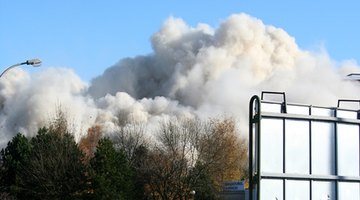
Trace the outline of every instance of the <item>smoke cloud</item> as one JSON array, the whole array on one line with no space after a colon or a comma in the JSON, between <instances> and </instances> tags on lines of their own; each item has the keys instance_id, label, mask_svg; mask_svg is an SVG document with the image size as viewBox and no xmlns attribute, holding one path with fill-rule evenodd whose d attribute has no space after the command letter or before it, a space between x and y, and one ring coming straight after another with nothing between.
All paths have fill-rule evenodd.
<instances>
[{"instance_id":1,"label":"smoke cloud","mask_svg":"<svg viewBox=\"0 0 360 200\"><path fill-rule=\"evenodd\" d=\"M31 136L42 126L46 125L50 116L56 112L56 105L61 105L73 123L73 127L76 138L86 133L87 128L96 125L101 125L107 134L117 130L119 119L131 122L139 122L153 126L160 120L175 117L197 117L204 118L228 115L235 117L245 132L247 128L248 102L251 96L265 90L286 92L288 101L328 106L335 106L338 98L348 98L359 99L360 86L353 82L345 81L344 77L349 73L359 71L359 65L354 61L346 61L339 63L331 59L325 51L311 52L299 48L294 39L283 30L269 25L265 25L262 21L246 14L239 14L228 17L216 29L202 23L192 28L181 19L170 17L151 38L151 42L153 50L152 54L122 59L88 84L83 81L71 70L54 68L42 71L30 76L19 68L8 72L0 81L0 99L2 107L0 112L1 144L7 142L18 132Z\"/></svg>"}]
</instances>

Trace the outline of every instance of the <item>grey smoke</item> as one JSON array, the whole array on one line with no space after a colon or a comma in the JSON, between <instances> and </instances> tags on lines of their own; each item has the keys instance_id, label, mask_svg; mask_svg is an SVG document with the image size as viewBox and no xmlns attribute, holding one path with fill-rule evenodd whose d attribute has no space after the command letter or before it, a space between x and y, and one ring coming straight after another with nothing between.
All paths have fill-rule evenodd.
<instances>
[{"instance_id":1,"label":"grey smoke","mask_svg":"<svg viewBox=\"0 0 360 200\"><path fill-rule=\"evenodd\" d=\"M239 120L241 129L246 131L248 102L251 95L258 94L263 90L286 91L289 101L329 106L335 106L337 98L359 98L359 85L353 82L346 81L342 78L348 73L359 71L359 67L356 61L346 61L339 63L331 59L324 50L313 52L300 49L293 38L282 29L267 25L260 20L245 14L238 14L231 16L220 24L218 28L213 28L205 24L200 24L195 27L190 27L181 19L170 17L151 38L153 52L148 55L142 55L132 58L124 58L87 84L69 69L49 69L30 76L20 69L12 71L0 80L0 99L2 106L0 112L1 143L6 142L19 131L30 136L36 132L37 128L43 126L48 118L54 113L58 104L62 105L74 124L74 132L77 138L86 133L87 128L96 124L102 126L106 132L110 133L116 130L119 113L130 121L145 123L151 127L164 118L179 117L215 117L221 115L230 115Z\"/></svg>"}]
</instances>

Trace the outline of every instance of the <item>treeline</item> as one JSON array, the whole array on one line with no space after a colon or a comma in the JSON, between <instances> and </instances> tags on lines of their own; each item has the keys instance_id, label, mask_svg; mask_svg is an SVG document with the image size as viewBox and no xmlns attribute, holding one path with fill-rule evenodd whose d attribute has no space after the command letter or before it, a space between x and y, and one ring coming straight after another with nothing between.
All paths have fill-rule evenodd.
<instances>
[{"instance_id":1,"label":"treeline","mask_svg":"<svg viewBox=\"0 0 360 200\"><path fill-rule=\"evenodd\" d=\"M161 123L152 138L146 132L146 127L140 124L120 123L118 131L114 134L106 137L102 135L101 127L95 126L89 129L86 135L77 144L68 129L67 121L62 114L47 127L39 129L37 135L29 139L19 132L1 151L0 185L0 199L140 199L217 199L223 180L238 180L246 177L247 161L247 145L244 140L239 137L234 120L228 118L203 121L198 120L168 121Z\"/></svg>"}]
</instances>

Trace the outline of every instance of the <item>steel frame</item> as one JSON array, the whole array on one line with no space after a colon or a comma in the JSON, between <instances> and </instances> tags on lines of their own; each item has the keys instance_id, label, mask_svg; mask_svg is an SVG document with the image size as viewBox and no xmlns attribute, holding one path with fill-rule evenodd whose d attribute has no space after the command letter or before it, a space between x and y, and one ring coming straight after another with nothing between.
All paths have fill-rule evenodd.
<instances>
[{"instance_id":1,"label":"steel frame","mask_svg":"<svg viewBox=\"0 0 360 200\"><path fill-rule=\"evenodd\" d=\"M334 113L334 117L326 116L312 116L312 108L328 108L326 107L315 107L310 105L290 104L293 105L306 106L309 110L309 115L288 114L286 108L287 104L286 102L285 93L281 92L262 92L261 99L255 95L250 99L249 108L249 200L261 200L261 195L260 191L262 179L276 179L283 180L283 197L285 200L285 190L286 192L285 184L286 180L305 180L309 181L310 200L312 199L312 181L328 181L335 182L335 189L336 199L338 199L338 186L339 182L355 182L360 184L360 176L342 176L338 175L338 137L337 124L351 124L359 126L359 134L360 132L360 125L359 114L357 119L338 118L336 113L340 110L345 110L347 109L334 108L330 108ZM284 127L283 132L283 173L264 173L261 169L261 123L262 119L283 119L283 126L285 126L285 121L289 119L308 121L309 125L309 171L309 175L293 174L286 173L285 168L285 138L286 136ZM312 124L315 121L334 123L335 157L334 165L335 169L335 175L317 175L312 173ZM281 105L281 113L262 112L261 109L263 103L275 103L263 101L264 93L279 95L283 95L283 102L276 102ZM360 102L359 100L339 100L338 107L342 101Z\"/></svg>"}]
</instances>

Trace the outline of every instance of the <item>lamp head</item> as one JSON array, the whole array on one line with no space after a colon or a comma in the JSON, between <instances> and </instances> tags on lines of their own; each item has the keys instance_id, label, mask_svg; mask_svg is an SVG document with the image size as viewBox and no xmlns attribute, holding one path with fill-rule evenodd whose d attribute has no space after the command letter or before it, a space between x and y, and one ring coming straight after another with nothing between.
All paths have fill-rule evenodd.
<instances>
[{"instance_id":1,"label":"lamp head","mask_svg":"<svg viewBox=\"0 0 360 200\"><path fill-rule=\"evenodd\" d=\"M39 59L29 59L31 60L27 60L26 63L28 65L32 65L34 67L39 67L41 64L41 60Z\"/></svg>"}]
</instances>

